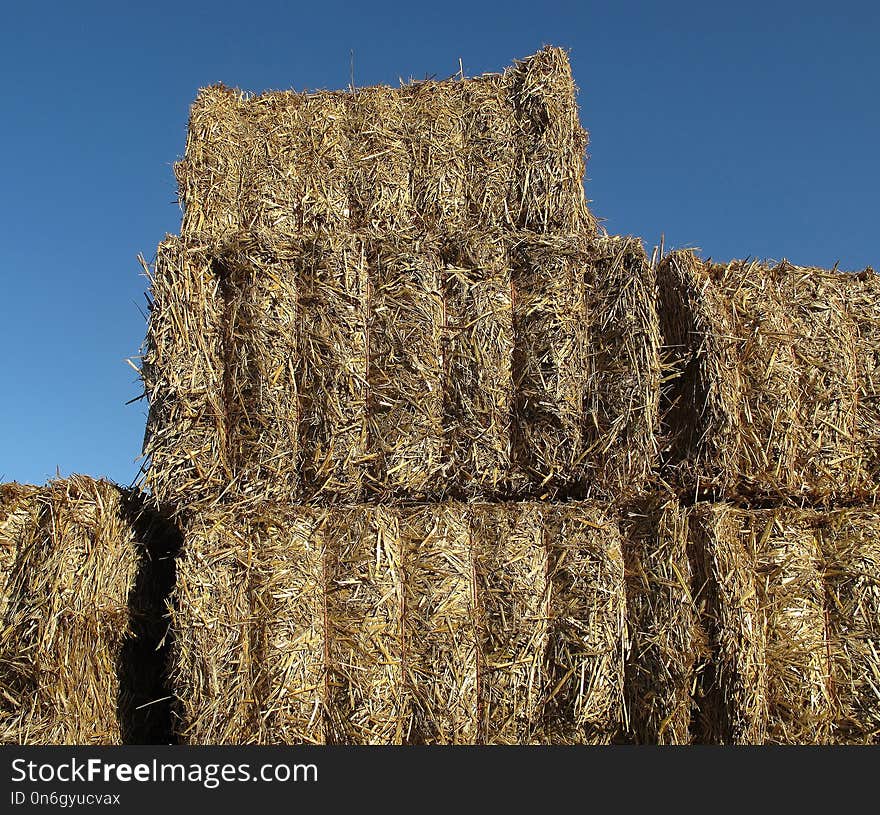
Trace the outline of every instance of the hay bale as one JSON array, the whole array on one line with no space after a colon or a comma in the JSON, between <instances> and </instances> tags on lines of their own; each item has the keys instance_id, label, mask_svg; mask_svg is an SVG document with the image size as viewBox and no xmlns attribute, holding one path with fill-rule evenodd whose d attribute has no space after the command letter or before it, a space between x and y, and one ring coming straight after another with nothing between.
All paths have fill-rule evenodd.
<instances>
[{"instance_id":1,"label":"hay bale","mask_svg":"<svg viewBox=\"0 0 880 815\"><path fill-rule=\"evenodd\" d=\"M825 744L829 741L833 715L830 693L830 666L828 656L822 550L814 526L816 519L802 513L769 512L753 518L751 535L756 537L758 595L766 620L767 717L766 743L785 744Z\"/></svg>"},{"instance_id":2,"label":"hay bale","mask_svg":"<svg viewBox=\"0 0 880 815\"><path fill-rule=\"evenodd\" d=\"M544 658L549 640L549 555L544 527L544 507L532 502L519 505L482 505L473 507L471 524L474 554L478 623L482 636L479 652L480 700L479 721L482 740L497 744L534 744L542 740L544 730L542 717L547 685Z\"/></svg>"},{"instance_id":3,"label":"hay bale","mask_svg":"<svg viewBox=\"0 0 880 815\"><path fill-rule=\"evenodd\" d=\"M461 84L462 104L461 114L464 137L465 182L464 187L465 210L464 225L471 225L474 231L505 231L516 225L510 208L511 182L517 162L518 123L512 115L508 80L502 75L484 75Z\"/></svg>"},{"instance_id":4,"label":"hay bale","mask_svg":"<svg viewBox=\"0 0 880 815\"><path fill-rule=\"evenodd\" d=\"M272 93L251 97L220 87L203 92L193 109L185 157L177 168L185 214L181 238L165 240L157 258L142 378L151 407L143 453L149 462L143 484L158 502L186 515L191 509L292 501L323 503L536 497L582 498L638 491L653 465L658 342L652 324L653 275L637 243L599 240L583 194L585 134L578 123L575 90L566 53L549 47L501 74L340 92Z\"/></svg>"},{"instance_id":5,"label":"hay bale","mask_svg":"<svg viewBox=\"0 0 880 815\"><path fill-rule=\"evenodd\" d=\"M728 505L696 505L688 514L689 531L698 589L695 599L708 635L709 657L698 691L701 714L697 729L697 740L726 743L824 743L829 740L834 716L829 690L831 668L828 657L822 551L817 526L824 516L809 511L787 510L741 510Z\"/></svg>"},{"instance_id":6,"label":"hay bale","mask_svg":"<svg viewBox=\"0 0 880 815\"><path fill-rule=\"evenodd\" d=\"M638 493L649 482L656 457L660 365L653 275L638 240L617 238L550 237L533 234L471 233L452 241L374 241L359 235L278 240L269 232L235 234L216 244L169 239L159 249L143 376L151 407L144 452L150 461L144 482L159 502L180 510L230 503L398 501L453 498L504 499L513 497L624 498Z\"/></svg>"},{"instance_id":7,"label":"hay bale","mask_svg":"<svg viewBox=\"0 0 880 815\"><path fill-rule=\"evenodd\" d=\"M341 92L271 92L253 97L218 85L201 91L191 112L185 158L175 167L184 211L183 234L191 237L207 232L217 238L236 230L270 230L280 234L312 236L355 229L380 237L417 232L455 235L466 225L549 231L596 230L583 192L585 134L578 121L576 90L566 52L548 47L499 75L414 83L395 89L380 86Z\"/></svg>"},{"instance_id":8,"label":"hay bale","mask_svg":"<svg viewBox=\"0 0 880 815\"><path fill-rule=\"evenodd\" d=\"M800 267L784 262L772 267L753 262L734 261L725 266L702 261L690 252L675 252L658 264L659 303L663 335L678 372L665 387L662 412L670 442L668 465L681 490L734 498L806 499L825 504L835 501L871 501L880 489L877 452L880 433L877 371L879 278L870 271L857 275Z\"/></svg>"},{"instance_id":9,"label":"hay bale","mask_svg":"<svg viewBox=\"0 0 880 815\"><path fill-rule=\"evenodd\" d=\"M224 385L225 369L223 321L225 306L209 243L169 237L159 247L151 280L150 316L141 373L150 407L144 442L144 455L148 462L142 485L160 502L174 506L215 503L233 485L233 466L228 453L228 422Z\"/></svg>"},{"instance_id":10,"label":"hay bale","mask_svg":"<svg viewBox=\"0 0 880 815\"><path fill-rule=\"evenodd\" d=\"M478 627L475 623L475 555L473 551L470 518L460 505L449 504L416 509L402 513L399 522L404 554L403 625L405 648L402 659L404 679L411 695L411 725L403 740L433 744L474 744L480 739L479 718L481 684Z\"/></svg>"},{"instance_id":11,"label":"hay bale","mask_svg":"<svg viewBox=\"0 0 880 815\"><path fill-rule=\"evenodd\" d=\"M591 315L588 372L590 378L584 390L584 442L589 462L589 479L593 485L591 492L611 497L632 497L644 491L654 476L659 454L659 409L661 377L659 320L656 307L656 278L640 240L630 237L607 236L592 244L590 256L590 286L588 290L588 305Z\"/></svg>"},{"instance_id":12,"label":"hay bale","mask_svg":"<svg viewBox=\"0 0 880 815\"><path fill-rule=\"evenodd\" d=\"M688 513L689 539L696 587L695 600L700 620L706 631L709 649L706 663L699 669L699 683L696 692L699 716L694 728L696 742L722 744L760 744L764 741L767 719L766 628L759 603L756 581L756 553L743 538L742 515L729 505L697 505Z\"/></svg>"},{"instance_id":13,"label":"hay bale","mask_svg":"<svg viewBox=\"0 0 880 815\"><path fill-rule=\"evenodd\" d=\"M692 571L687 549L687 528L685 512L676 500L663 496L651 496L627 507L620 513L626 566L627 616L629 635L625 686L629 737L637 744L687 744L691 742L692 696L700 637L692 590Z\"/></svg>"},{"instance_id":14,"label":"hay bale","mask_svg":"<svg viewBox=\"0 0 880 815\"><path fill-rule=\"evenodd\" d=\"M286 258L277 258L272 248L248 237L230 243L211 269L217 277L223 304L223 402L225 410L225 454L236 480L235 488L238 494L251 497L255 492L258 500L290 501L300 494L300 476L295 464L298 460L300 410L293 361L299 359L299 325L297 279Z\"/></svg>"},{"instance_id":15,"label":"hay bale","mask_svg":"<svg viewBox=\"0 0 880 815\"><path fill-rule=\"evenodd\" d=\"M537 238L521 245L516 251L513 272L514 392L513 453L516 467L526 485L546 490L545 494L566 493L584 482L584 394L588 376L589 313L586 299L587 275L587 258L582 244Z\"/></svg>"},{"instance_id":16,"label":"hay bale","mask_svg":"<svg viewBox=\"0 0 880 815\"><path fill-rule=\"evenodd\" d=\"M368 266L367 379L369 390L367 409L367 435L370 459L365 480L365 490L368 496L378 499L410 498L419 499L443 490L443 389L442 344L443 306L440 277L442 263L438 250L430 245L389 242L368 248Z\"/></svg>"},{"instance_id":17,"label":"hay bale","mask_svg":"<svg viewBox=\"0 0 880 815\"><path fill-rule=\"evenodd\" d=\"M406 642L403 626L403 556L398 517L384 508L355 509L329 514L323 521L324 540L328 555L325 589L327 623L326 662L329 690L326 700L328 723L328 742L347 744L399 744L409 739L410 691L404 679Z\"/></svg>"},{"instance_id":18,"label":"hay bale","mask_svg":"<svg viewBox=\"0 0 880 815\"><path fill-rule=\"evenodd\" d=\"M240 229L242 225L240 197L243 191L242 164L249 134L242 115L245 107L245 96L241 93L218 85L201 90L191 109L187 134L185 158L175 166L179 200L184 205L182 233L190 235L208 233L219 234Z\"/></svg>"},{"instance_id":19,"label":"hay bale","mask_svg":"<svg viewBox=\"0 0 880 815\"><path fill-rule=\"evenodd\" d=\"M324 94L316 96L278 92L272 92L251 98L239 95L238 113L245 136L239 143L232 141L217 147L218 151L229 154L240 153L239 230L289 234L324 235L346 230L350 223L349 178L347 162L353 146L349 140L357 136L347 127L348 105L344 94Z\"/></svg>"},{"instance_id":20,"label":"hay bale","mask_svg":"<svg viewBox=\"0 0 880 815\"><path fill-rule=\"evenodd\" d=\"M609 236L593 242L576 237L556 238L533 236L521 239L514 248L514 405L513 446L520 489L532 494L559 497L607 496L621 501L644 490L657 460L657 409L660 385L659 332L656 313L654 276L639 240Z\"/></svg>"},{"instance_id":21,"label":"hay bale","mask_svg":"<svg viewBox=\"0 0 880 815\"><path fill-rule=\"evenodd\" d=\"M247 518L222 512L190 522L172 608L177 643L173 679L183 715L181 737L192 743L605 743L620 729L625 632L622 552L617 528L593 505L491 505L450 503L409 507L280 508Z\"/></svg>"},{"instance_id":22,"label":"hay bale","mask_svg":"<svg viewBox=\"0 0 880 815\"><path fill-rule=\"evenodd\" d=\"M465 90L472 82L440 82L431 80L407 85L407 138L410 142L413 161L412 168L411 193L416 229L435 232L441 235L457 235L468 221L466 191L473 182L469 180L468 171L472 157L467 148L467 135Z\"/></svg>"},{"instance_id":23,"label":"hay bale","mask_svg":"<svg viewBox=\"0 0 880 815\"><path fill-rule=\"evenodd\" d=\"M559 48L546 48L540 52L516 65L510 72L509 96L518 115L520 131L517 143L518 153L509 206L518 227L539 232L595 232L596 223L588 210L583 188L587 134L579 125L576 91L567 54Z\"/></svg>"},{"instance_id":24,"label":"hay bale","mask_svg":"<svg viewBox=\"0 0 880 815\"><path fill-rule=\"evenodd\" d=\"M206 518L202 524L192 522L186 533L184 546L177 563L177 579L173 597L174 641L171 657L170 682L176 693L181 722L178 726L178 738L182 743L197 744L247 743L245 734L262 732L252 710L254 675L250 635L252 594L248 566L249 548L232 529Z\"/></svg>"},{"instance_id":25,"label":"hay bale","mask_svg":"<svg viewBox=\"0 0 880 815\"><path fill-rule=\"evenodd\" d=\"M843 510L831 514L819 529L822 550L825 560L824 574L827 602L828 645L834 715L833 742L850 744L880 744L880 514L872 510Z\"/></svg>"},{"instance_id":26,"label":"hay bale","mask_svg":"<svg viewBox=\"0 0 880 815\"><path fill-rule=\"evenodd\" d=\"M174 619L174 649L171 660L171 682L177 691L182 725L178 731L182 741L192 744L282 743L318 743L323 742L325 677L321 649L324 639L323 576L324 552L315 546L316 517L304 508L289 524L280 525L271 517L255 517L245 536L230 516L198 517L190 523L178 566L178 582L169 603Z\"/></svg>"},{"instance_id":27,"label":"hay bale","mask_svg":"<svg viewBox=\"0 0 880 815\"><path fill-rule=\"evenodd\" d=\"M543 741L550 744L606 744L616 737L622 724L624 659L627 636L623 556L619 531L596 508L569 503L547 509L544 520L548 550L549 599L548 604L548 641L545 656L544 728Z\"/></svg>"},{"instance_id":28,"label":"hay bale","mask_svg":"<svg viewBox=\"0 0 880 815\"><path fill-rule=\"evenodd\" d=\"M11 492L17 498L11 513L4 516L0 552L15 551L14 563L8 577L5 606L0 633L0 742L8 744L111 744L168 739L167 709L161 706L161 653L155 653L165 632L158 598L168 579L166 556L170 545L164 524L142 512L140 498L107 482L76 475L41 488L3 487L4 505Z\"/></svg>"},{"instance_id":29,"label":"hay bale","mask_svg":"<svg viewBox=\"0 0 880 815\"><path fill-rule=\"evenodd\" d=\"M511 424L513 404L513 370L514 324L511 281L507 247L502 235L469 235L445 251L446 264L442 272L443 303L444 441L451 490L456 495L491 497L502 496L511 486Z\"/></svg>"},{"instance_id":30,"label":"hay bale","mask_svg":"<svg viewBox=\"0 0 880 815\"><path fill-rule=\"evenodd\" d=\"M0 619L4 613L8 598L8 585L18 552L19 544L23 530L35 524L39 515L38 488L13 482L0 485Z\"/></svg>"},{"instance_id":31,"label":"hay bale","mask_svg":"<svg viewBox=\"0 0 880 815\"><path fill-rule=\"evenodd\" d=\"M366 249L362 241L353 238L310 243L296 260L299 321L298 357L293 361L300 404L299 462L289 454L285 460L289 467L298 467L301 474L302 500L358 500L362 497L367 455L366 409L369 392L368 374L367 279Z\"/></svg>"}]
</instances>

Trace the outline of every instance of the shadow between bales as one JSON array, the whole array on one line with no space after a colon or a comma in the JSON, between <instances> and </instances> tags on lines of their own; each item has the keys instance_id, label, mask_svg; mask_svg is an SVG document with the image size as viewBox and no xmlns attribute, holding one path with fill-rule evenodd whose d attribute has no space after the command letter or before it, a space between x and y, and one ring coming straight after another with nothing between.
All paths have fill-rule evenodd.
<instances>
[{"instance_id":1,"label":"shadow between bales","mask_svg":"<svg viewBox=\"0 0 880 815\"><path fill-rule=\"evenodd\" d=\"M141 496L133 493L127 496L125 511L139 543L140 557L137 578L128 599L131 634L126 639L116 665L118 680L117 712L122 744L173 744L177 741L174 727L175 701L168 679L169 656L174 641L167 609L167 601L174 589L176 578L176 557L182 542L181 531L160 513L145 507Z\"/></svg>"}]
</instances>

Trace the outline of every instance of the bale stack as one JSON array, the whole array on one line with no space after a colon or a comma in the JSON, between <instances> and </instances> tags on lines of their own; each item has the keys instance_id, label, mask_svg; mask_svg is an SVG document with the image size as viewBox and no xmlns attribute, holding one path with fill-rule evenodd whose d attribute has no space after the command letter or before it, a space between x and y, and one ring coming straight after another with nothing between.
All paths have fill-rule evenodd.
<instances>
[{"instance_id":1,"label":"bale stack","mask_svg":"<svg viewBox=\"0 0 880 815\"><path fill-rule=\"evenodd\" d=\"M638 240L599 237L583 192L585 133L578 122L574 83L565 53L551 47L498 75L337 92L272 93L252 98L218 86L203 92L192 109L185 159L177 167L184 217L181 235L162 242L151 274L152 304L143 371L150 412L144 450L150 461L145 484L158 501L179 509L282 504L612 497L635 492L647 482L655 460L660 371L653 271Z\"/></svg>"},{"instance_id":2,"label":"bale stack","mask_svg":"<svg viewBox=\"0 0 880 815\"><path fill-rule=\"evenodd\" d=\"M639 240L600 235L583 193L585 134L578 121L575 88L566 54L550 47L500 74L335 92L244 94L219 86L202 91L192 110L185 157L176 167L184 213L181 233L162 242L151 275L152 303L142 371L150 408L145 444L147 490L183 526L184 541L171 608L176 639L171 666L183 740L193 743L734 743L869 742L878 740L876 522L868 508L880 491L880 310L876 275L740 262L719 266L682 251L650 264Z\"/></svg>"},{"instance_id":3,"label":"bale stack","mask_svg":"<svg viewBox=\"0 0 880 815\"><path fill-rule=\"evenodd\" d=\"M558 505L525 502L486 504L443 503L409 507L362 505L329 508L303 507L242 519L229 512L201 515L188 524L172 609L176 633L174 680L181 703L181 735L189 743L535 743L576 744L609 742L619 730L623 713L623 658L626 636L622 548L618 529L597 506L583 502Z\"/></svg>"},{"instance_id":4,"label":"bale stack","mask_svg":"<svg viewBox=\"0 0 880 815\"><path fill-rule=\"evenodd\" d=\"M161 598L169 570L154 562L170 544L165 526L141 510L138 497L109 483L75 475L42 488L0 485L0 552L3 558L3 615L0 624L0 742L7 744L114 744L168 739L169 735L161 704L137 709L162 697L160 656L154 653L165 630L161 622Z\"/></svg>"},{"instance_id":5,"label":"bale stack","mask_svg":"<svg viewBox=\"0 0 880 815\"><path fill-rule=\"evenodd\" d=\"M682 645L677 652L684 662L694 659L691 739L712 743L868 743L880 740L877 629L879 619L875 505L880 489L880 285L871 268L857 275L791 265L736 261L724 265L702 260L690 251L678 251L664 258L657 267L658 309L663 345L671 366L661 392L662 477L686 505L683 528L656 519L652 553L659 554L679 541L674 529L685 529L693 599L695 651ZM659 738L659 728L652 727L646 739Z\"/></svg>"},{"instance_id":6,"label":"bale stack","mask_svg":"<svg viewBox=\"0 0 880 815\"><path fill-rule=\"evenodd\" d=\"M659 311L664 343L676 369L663 392L663 419L668 437L668 477L684 492L735 501L774 501L820 505L873 503L880 491L880 278L870 269L858 275L797 266L784 262L772 267L753 262L734 261L726 265L704 262L691 252L675 252L658 264Z\"/></svg>"}]
</instances>

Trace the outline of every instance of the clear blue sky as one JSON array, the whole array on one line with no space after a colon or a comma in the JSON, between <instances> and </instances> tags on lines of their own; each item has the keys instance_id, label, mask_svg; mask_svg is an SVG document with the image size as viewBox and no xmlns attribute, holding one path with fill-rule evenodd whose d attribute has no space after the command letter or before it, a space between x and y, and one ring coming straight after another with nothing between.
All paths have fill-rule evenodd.
<instances>
[{"instance_id":1,"label":"clear blue sky","mask_svg":"<svg viewBox=\"0 0 880 815\"><path fill-rule=\"evenodd\" d=\"M667 246L696 245L719 260L748 255L851 269L880 264L878 237L880 14L876 3L675 3L372 2L359 4L271 2L160 2L143 3L5 3L0 36L2 197L0 201L0 480L42 481L57 471L104 475L127 484L136 474L146 403L124 404L140 393L135 374L123 360L136 356L144 334L143 290L136 254L152 257L157 241L180 224L172 166L183 150L188 108L198 88L218 81L256 91L272 88L341 88L349 82L349 49L355 50L355 82L362 85L456 73L460 57L468 74L496 71L549 43L570 48L584 123L591 134L587 192L609 232L640 234L650 247L664 232Z\"/></svg>"}]
</instances>

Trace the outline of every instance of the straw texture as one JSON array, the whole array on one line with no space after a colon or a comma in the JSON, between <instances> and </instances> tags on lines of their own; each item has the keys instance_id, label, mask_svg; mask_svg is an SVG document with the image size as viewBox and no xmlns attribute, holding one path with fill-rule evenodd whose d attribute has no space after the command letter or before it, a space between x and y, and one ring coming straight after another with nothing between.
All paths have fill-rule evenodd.
<instances>
[{"instance_id":1,"label":"straw texture","mask_svg":"<svg viewBox=\"0 0 880 815\"><path fill-rule=\"evenodd\" d=\"M245 521L226 514L202 517L188 527L172 604L175 638L173 685L180 701L182 739L191 743L342 743L346 744L447 743L605 743L620 729L626 632L622 550L618 529L592 504L445 504L395 508L366 505L278 510Z\"/></svg>"},{"instance_id":2,"label":"straw texture","mask_svg":"<svg viewBox=\"0 0 880 815\"><path fill-rule=\"evenodd\" d=\"M664 390L664 418L670 442L669 475L683 491L738 500L808 501L825 504L875 501L880 486L880 424L877 369L880 340L880 278L870 270L858 275L800 267L784 262L772 267L753 262L734 261L725 266L702 261L690 252L675 252L658 264L659 306L665 343L678 369Z\"/></svg>"},{"instance_id":3,"label":"straw texture","mask_svg":"<svg viewBox=\"0 0 880 815\"><path fill-rule=\"evenodd\" d=\"M145 483L160 502L183 510L229 504L399 502L414 500L625 497L639 492L651 479L656 461L660 365L654 277L639 241L621 238L552 237L523 233L470 236L455 244L391 239L377 242L362 235L277 242L269 233L240 233L212 245L171 238L161 245L153 277L153 304L142 373L151 405L145 448L150 461Z\"/></svg>"},{"instance_id":4,"label":"straw texture","mask_svg":"<svg viewBox=\"0 0 880 815\"><path fill-rule=\"evenodd\" d=\"M708 654L698 687L700 718L695 724L695 739L712 743L876 743L880 698L873 678L877 673L877 515L863 510L841 510L829 513L787 509L747 511L727 505L697 505L688 512L689 538L696 564L698 610L707 634Z\"/></svg>"},{"instance_id":5,"label":"straw texture","mask_svg":"<svg viewBox=\"0 0 880 815\"><path fill-rule=\"evenodd\" d=\"M702 653L703 638L694 601L694 581L688 547L686 511L670 496L653 495L622 508L620 522L624 543L629 640L626 669L627 738L637 744L689 744L692 737L693 693L698 655Z\"/></svg>"},{"instance_id":6,"label":"straw texture","mask_svg":"<svg viewBox=\"0 0 880 815\"><path fill-rule=\"evenodd\" d=\"M163 635L160 595L168 574L156 561L170 550L167 529L156 519L141 512L139 498L107 482L74 475L37 489L5 484L0 490L0 549L9 568L5 573L4 610L0 632L0 742L11 744L113 744L169 738L161 704L140 707L161 697L161 658L154 654Z\"/></svg>"}]
</instances>

